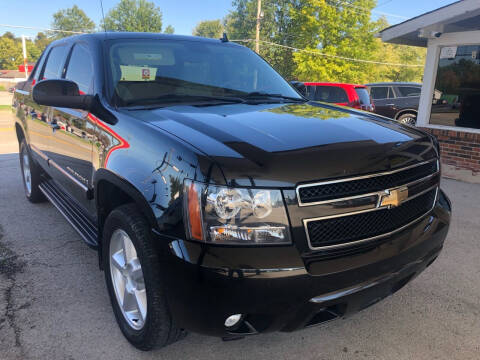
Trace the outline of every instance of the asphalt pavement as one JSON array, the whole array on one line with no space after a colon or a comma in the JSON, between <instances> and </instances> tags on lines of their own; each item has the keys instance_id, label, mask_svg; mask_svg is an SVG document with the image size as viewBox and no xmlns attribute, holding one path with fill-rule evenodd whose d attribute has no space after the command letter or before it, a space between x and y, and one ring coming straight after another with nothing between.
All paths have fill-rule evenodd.
<instances>
[{"instance_id":1,"label":"asphalt pavement","mask_svg":"<svg viewBox=\"0 0 480 360\"><path fill-rule=\"evenodd\" d=\"M185 339L166 348L147 353L136 350L123 337L114 319L102 274L98 269L96 253L85 245L75 231L50 203L30 204L24 196L17 154L0 154L0 359L71 359L294 359L429 359L480 359L480 353L480 196L480 185L471 184L444 179L441 184L453 201L454 211L451 229L442 254L426 271L391 297L347 319L291 333L269 333L225 343L218 339L190 333ZM1 145L14 134L12 126L4 123L2 127L11 129L0 132ZM17 152L17 145L12 142L4 152Z\"/></svg>"}]
</instances>

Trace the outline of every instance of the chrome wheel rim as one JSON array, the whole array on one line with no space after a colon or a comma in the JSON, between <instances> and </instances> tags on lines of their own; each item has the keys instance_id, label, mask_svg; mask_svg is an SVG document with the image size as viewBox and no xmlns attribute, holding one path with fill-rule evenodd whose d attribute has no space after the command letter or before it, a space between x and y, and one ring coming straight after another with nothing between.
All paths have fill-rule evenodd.
<instances>
[{"instance_id":1,"label":"chrome wheel rim","mask_svg":"<svg viewBox=\"0 0 480 360\"><path fill-rule=\"evenodd\" d=\"M29 159L28 154L25 149L22 154L22 165L24 182L27 193L27 195L30 195L31 191L31 173Z\"/></svg>"},{"instance_id":2,"label":"chrome wheel rim","mask_svg":"<svg viewBox=\"0 0 480 360\"><path fill-rule=\"evenodd\" d=\"M113 234L110 243L109 256L110 254L110 269L113 286L117 302L121 311L129 326L136 330L142 329L145 323L147 314L147 302L145 286L142 268L135 248L128 234L123 229L117 229Z\"/></svg>"},{"instance_id":3,"label":"chrome wheel rim","mask_svg":"<svg viewBox=\"0 0 480 360\"><path fill-rule=\"evenodd\" d=\"M412 117L406 117L402 119L401 122L405 124L411 125L415 125L416 121L416 118Z\"/></svg>"}]
</instances>

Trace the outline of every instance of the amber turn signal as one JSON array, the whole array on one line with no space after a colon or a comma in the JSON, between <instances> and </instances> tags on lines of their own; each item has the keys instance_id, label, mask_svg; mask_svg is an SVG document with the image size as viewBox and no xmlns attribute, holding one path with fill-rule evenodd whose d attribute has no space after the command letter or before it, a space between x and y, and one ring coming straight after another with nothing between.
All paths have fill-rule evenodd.
<instances>
[{"instance_id":1,"label":"amber turn signal","mask_svg":"<svg viewBox=\"0 0 480 360\"><path fill-rule=\"evenodd\" d=\"M188 193L188 209L189 219L190 233L192 237L198 240L203 240L203 231L201 213L200 202L199 198L198 193L193 182L192 183L189 188Z\"/></svg>"}]
</instances>

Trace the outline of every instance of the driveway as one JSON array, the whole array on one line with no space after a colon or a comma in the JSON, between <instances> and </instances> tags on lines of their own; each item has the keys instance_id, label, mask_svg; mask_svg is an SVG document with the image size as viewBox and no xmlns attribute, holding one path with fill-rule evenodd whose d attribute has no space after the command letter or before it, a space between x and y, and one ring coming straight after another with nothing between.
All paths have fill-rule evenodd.
<instances>
[{"instance_id":1,"label":"driveway","mask_svg":"<svg viewBox=\"0 0 480 360\"><path fill-rule=\"evenodd\" d=\"M9 109L0 109L0 154L13 153L18 152L18 144L14 127L14 113Z\"/></svg>"},{"instance_id":2,"label":"driveway","mask_svg":"<svg viewBox=\"0 0 480 360\"><path fill-rule=\"evenodd\" d=\"M453 201L454 215L449 235L443 252L434 264L412 282L391 297L348 319L292 333L278 333L266 334L225 343L220 339L192 334L180 342L163 349L148 353L137 351L125 341L116 324L105 288L103 273L99 271L95 252L87 247L55 208L48 203L31 205L24 197L18 162L18 154L2 154L0 161L0 359L173 359L417 359L478 359L480 355L480 221L480 185L470 184L443 179L442 185Z\"/></svg>"},{"instance_id":3,"label":"driveway","mask_svg":"<svg viewBox=\"0 0 480 360\"><path fill-rule=\"evenodd\" d=\"M0 91L0 105L11 105L12 101L12 93L10 93L6 91Z\"/></svg>"}]
</instances>

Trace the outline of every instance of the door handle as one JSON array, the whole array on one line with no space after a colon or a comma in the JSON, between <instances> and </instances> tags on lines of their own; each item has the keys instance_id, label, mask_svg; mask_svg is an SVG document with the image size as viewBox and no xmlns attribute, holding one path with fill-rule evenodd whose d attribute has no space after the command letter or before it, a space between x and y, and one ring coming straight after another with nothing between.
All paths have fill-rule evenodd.
<instances>
[{"instance_id":1,"label":"door handle","mask_svg":"<svg viewBox=\"0 0 480 360\"><path fill-rule=\"evenodd\" d=\"M392 103L388 104L385 105L387 106L392 106L392 107L396 105Z\"/></svg>"}]
</instances>

